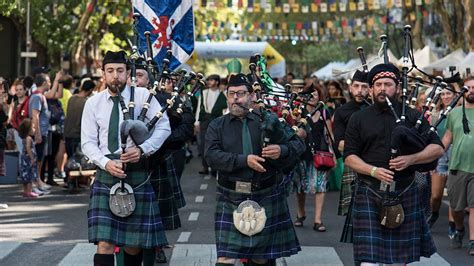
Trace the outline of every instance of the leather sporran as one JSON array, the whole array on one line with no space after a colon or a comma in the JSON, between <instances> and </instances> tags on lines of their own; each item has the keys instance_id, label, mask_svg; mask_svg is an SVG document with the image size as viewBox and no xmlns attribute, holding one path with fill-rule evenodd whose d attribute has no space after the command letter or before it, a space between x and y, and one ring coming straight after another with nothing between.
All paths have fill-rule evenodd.
<instances>
[{"instance_id":1,"label":"leather sporran","mask_svg":"<svg viewBox=\"0 0 474 266\"><path fill-rule=\"evenodd\" d=\"M386 199L382 200L380 211L380 224L385 227L391 229L395 229L399 227L404 221L405 216L403 207L400 200L397 198L390 199Z\"/></svg>"},{"instance_id":2,"label":"leather sporran","mask_svg":"<svg viewBox=\"0 0 474 266\"><path fill-rule=\"evenodd\" d=\"M115 215L119 217L127 217L131 215L134 211L136 207L136 203L132 187L128 184L124 182L124 190L122 191L120 182L113 186L110 190L109 205L111 212Z\"/></svg>"},{"instance_id":3,"label":"leather sporran","mask_svg":"<svg viewBox=\"0 0 474 266\"><path fill-rule=\"evenodd\" d=\"M246 200L239 204L238 208L233 212L233 219L234 225L237 230L243 234L248 236L252 236L259 233L264 229L266 221L266 216L265 209L256 202L251 200Z\"/></svg>"}]
</instances>

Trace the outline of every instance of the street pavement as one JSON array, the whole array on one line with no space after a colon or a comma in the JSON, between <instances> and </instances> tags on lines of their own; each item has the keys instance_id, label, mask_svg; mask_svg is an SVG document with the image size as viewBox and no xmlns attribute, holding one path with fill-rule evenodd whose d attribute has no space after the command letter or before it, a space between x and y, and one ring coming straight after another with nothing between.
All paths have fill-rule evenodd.
<instances>
[{"instance_id":1,"label":"street pavement","mask_svg":"<svg viewBox=\"0 0 474 266\"><path fill-rule=\"evenodd\" d=\"M87 242L87 212L89 197L89 189L83 189L79 194L68 194L66 190L56 186L50 194L34 200L27 200L21 197L21 185L0 185L0 203L8 203L9 209L0 209L0 265L91 265L96 246ZM215 178L210 176L201 176L197 172L200 168L200 158L195 157L187 166L181 181L187 204L180 212L182 228L166 233L172 247L165 250L170 263L160 265L213 265L216 259L213 216L215 203ZM302 228L295 228L303 251L292 257L278 260L278 265L353 265L352 245L338 242L345 218L337 215L339 192L328 192L323 212L323 221L327 228L327 232L317 232L312 230L314 202L312 195L308 197L306 205L307 218ZM444 203L438 221L433 228L433 235L439 252L432 257L412 265L474 265L474 257L467 255L467 236L464 241L464 248L456 250L449 247L450 242L447 236L447 207ZM288 199L293 219L296 215L295 196L291 195Z\"/></svg>"}]
</instances>

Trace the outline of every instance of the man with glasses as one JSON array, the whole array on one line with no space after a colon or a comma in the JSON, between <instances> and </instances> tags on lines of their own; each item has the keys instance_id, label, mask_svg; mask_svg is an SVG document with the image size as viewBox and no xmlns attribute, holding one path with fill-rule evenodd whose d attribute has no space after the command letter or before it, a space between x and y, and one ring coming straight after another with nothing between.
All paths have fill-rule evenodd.
<instances>
[{"instance_id":1,"label":"man with glasses","mask_svg":"<svg viewBox=\"0 0 474 266\"><path fill-rule=\"evenodd\" d=\"M229 113L212 121L207 129L205 147L205 158L211 168L217 170L217 199L215 227L217 254L218 259L216 265L234 265L238 259L249 259L243 265L276 265L276 258L294 255L301 250L290 217L286 197L285 187L290 183L289 176L284 176L284 168L291 168L291 158L298 158L304 150L304 143L294 133L288 133L287 128L279 122L277 117L271 114L265 114L261 117L248 111L255 97L250 83L244 73L230 76L227 89L227 104L229 108ZM267 123L271 125L271 134L285 136L284 140L276 144L272 142L266 145L262 145L262 129ZM253 212L257 218L244 220L243 215L246 211ZM266 217L266 221L261 217Z\"/></svg>"}]
</instances>

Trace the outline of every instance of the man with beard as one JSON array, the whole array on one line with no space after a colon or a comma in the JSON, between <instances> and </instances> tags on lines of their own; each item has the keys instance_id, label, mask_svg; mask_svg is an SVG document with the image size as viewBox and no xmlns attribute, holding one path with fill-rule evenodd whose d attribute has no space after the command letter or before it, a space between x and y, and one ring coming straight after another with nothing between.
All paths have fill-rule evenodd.
<instances>
[{"instance_id":1,"label":"man with beard","mask_svg":"<svg viewBox=\"0 0 474 266\"><path fill-rule=\"evenodd\" d=\"M210 122L206 135L205 150L205 158L211 167L218 171L217 200L215 219L215 230L217 253L217 265L234 265L238 259L244 258L249 260L243 265L276 265L276 258L291 256L301 250L291 221L286 198L286 187L291 179L283 174L282 168L286 167L291 168L290 162L292 158L298 158L304 150L304 143L293 133L284 133L285 129L276 116L268 114L264 123L272 121L271 133L286 138L278 144L269 144L262 148L262 122L257 115L248 111L252 101L255 97L250 83L244 73L230 76L227 89L227 103L231 112ZM245 219L244 213L254 213L257 219ZM274 136L269 136L272 141Z\"/></svg>"},{"instance_id":2,"label":"man with beard","mask_svg":"<svg viewBox=\"0 0 474 266\"><path fill-rule=\"evenodd\" d=\"M103 76L107 88L86 101L81 122L81 144L83 153L94 162L98 167L95 181L91 188L90 204L88 212L89 242L97 244L97 252L94 257L94 265L114 265L114 249L117 245L125 248L124 265L141 265L142 258L140 249L150 249L167 244L154 191L148 179L147 157L158 150L170 134L169 122L166 113L155 125L151 135L146 141L137 146L128 137L125 152L121 153L119 131L119 124L124 119L119 110L119 103L123 98L124 104L128 105L131 89L126 85L129 72L126 63L126 55L124 51L114 52L107 51L103 61ZM133 188L133 194L136 204L135 210L129 215L125 217L120 217L111 212L109 205L110 193L110 188L117 184L121 179ZM145 88L137 87L135 91L136 117L143 106L149 94ZM146 116L145 123L149 122L161 108L156 99L152 99ZM126 170L122 165L126 163Z\"/></svg>"},{"instance_id":3,"label":"man with beard","mask_svg":"<svg viewBox=\"0 0 474 266\"><path fill-rule=\"evenodd\" d=\"M446 130L443 139L443 143L447 148L452 143L451 157L449 161L449 175L447 181L448 195L453 214L456 230L451 240L453 248L461 248L463 238L465 233L464 224L464 212L465 208L469 208L469 254L474 257L474 160L474 131L472 130L474 123L474 76L464 79L464 85L469 89L465 96L465 107L456 107L449 113L446 125Z\"/></svg>"},{"instance_id":4,"label":"man with beard","mask_svg":"<svg viewBox=\"0 0 474 266\"><path fill-rule=\"evenodd\" d=\"M334 116L334 138L339 150L342 152L344 151L344 137L347 125L352 114L368 106L366 98L367 98L369 91L369 86L367 80L367 73L356 70L353 76L351 85L349 89L353 99L336 110ZM339 202L338 215L346 215L350 204L352 192L351 185L355 178L355 174L353 170L346 166L344 168L344 173L342 179L342 183Z\"/></svg>"},{"instance_id":5,"label":"man with beard","mask_svg":"<svg viewBox=\"0 0 474 266\"><path fill-rule=\"evenodd\" d=\"M402 265L421 260L420 256L429 257L435 253L436 249L423 213L418 189L414 182L414 170L408 166L431 162L442 155L443 151L442 143L437 135L431 136L427 145L421 152L391 158L391 138L392 132L396 125L395 119L386 102L386 96L390 99L397 113L401 112L401 105L398 101L400 72L393 64L379 64L369 71L368 79L374 101L373 105L352 115L346 128L344 151L345 164L358 173L354 190L354 200L352 213L354 260L364 265L379 265L375 263L396 264ZM389 226L383 219L386 213L381 213L381 199L388 196L399 199L394 203L400 203L404 212L404 219L399 226ZM413 127L419 115L417 111L409 109L406 115L406 127ZM425 118L421 125L421 132L426 132L430 127ZM386 191L383 185L390 185L391 192Z\"/></svg>"}]
</instances>

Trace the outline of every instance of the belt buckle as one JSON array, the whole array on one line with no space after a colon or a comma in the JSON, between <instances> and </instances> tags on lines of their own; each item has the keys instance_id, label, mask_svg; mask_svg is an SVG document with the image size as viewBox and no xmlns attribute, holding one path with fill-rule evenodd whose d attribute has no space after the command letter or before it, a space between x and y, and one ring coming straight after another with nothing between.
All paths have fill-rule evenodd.
<instances>
[{"instance_id":1,"label":"belt buckle","mask_svg":"<svg viewBox=\"0 0 474 266\"><path fill-rule=\"evenodd\" d=\"M388 184L382 181L381 181L379 190L384 191L388 190L387 189L388 186L389 188L389 192L394 192L396 187L396 181L392 181L392 182Z\"/></svg>"},{"instance_id":2,"label":"belt buckle","mask_svg":"<svg viewBox=\"0 0 474 266\"><path fill-rule=\"evenodd\" d=\"M246 193L250 194L251 192L251 187L252 183L250 182L248 182L236 181L235 187L235 191L241 193Z\"/></svg>"}]
</instances>

